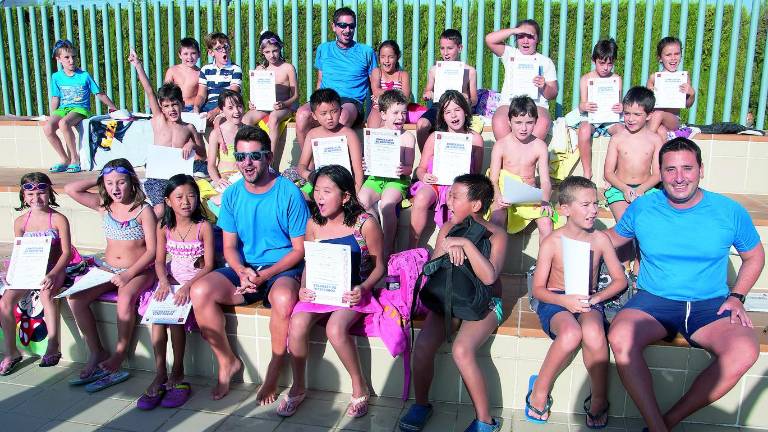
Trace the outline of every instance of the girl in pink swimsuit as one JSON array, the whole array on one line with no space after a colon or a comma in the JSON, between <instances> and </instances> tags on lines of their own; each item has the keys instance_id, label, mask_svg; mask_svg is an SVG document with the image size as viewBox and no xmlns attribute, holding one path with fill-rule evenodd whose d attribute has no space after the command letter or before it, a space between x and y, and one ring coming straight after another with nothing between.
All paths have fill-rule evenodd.
<instances>
[{"instance_id":1,"label":"girl in pink swimsuit","mask_svg":"<svg viewBox=\"0 0 768 432\"><path fill-rule=\"evenodd\" d=\"M399 64L401 53L400 48L395 40L386 40L380 44L378 51L378 67L371 72L370 77L372 107L367 119L367 127L372 128L380 128L383 122L378 106L378 98L382 95L384 91L396 89L401 91L409 98L411 93L409 76L407 72L400 69Z\"/></svg>"}]
</instances>

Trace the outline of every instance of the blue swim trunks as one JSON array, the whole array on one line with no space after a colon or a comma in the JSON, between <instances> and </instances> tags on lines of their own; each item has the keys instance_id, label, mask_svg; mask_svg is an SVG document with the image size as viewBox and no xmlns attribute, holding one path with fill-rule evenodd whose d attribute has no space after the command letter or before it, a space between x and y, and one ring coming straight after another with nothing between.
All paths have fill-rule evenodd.
<instances>
[{"instance_id":1,"label":"blue swim trunks","mask_svg":"<svg viewBox=\"0 0 768 432\"><path fill-rule=\"evenodd\" d=\"M545 333L553 340L556 338L556 334L552 333L551 328L551 321L554 316L555 315L560 312L566 312L570 313L578 320L580 313L571 313L565 308L559 305L544 302L539 300L536 312L538 314L541 326ZM598 311L603 317L604 326L607 328L608 324L605 318L604 306L601 302L600 304L592 305L592 309ZM565 291L551 291L556 294L564 295Z\"/></svg>"},{"instance_id":2,"label":"blue swim trunks","mask_svg":"<svg viewBox=\"0 0 768 432\"><path fill-rule=\"evenodd\" d=\"M640 310L651 316L663 326L667 332L667 336L663 339L671 342L679 332L692 347L700 347L691 338L699 329L713 322L726 317L730 317L730 311L726 311L721 315L717 315L718 310L728 297L719 297L711 299L694 301L682 301L669 299L652 294L644 290L640 290L628 301L624 308Z\"/></svg>"},{"instance_id":3,"label":"blue swim trunks","mask_svg":"<svg viewBox=\"0 0 768 432\"><path fill-rule=\"evenodd\" d=\"M247 293L243 294L244 300L241 305L245 306L256 302L260 300L264 301L264 306L269 308L268 294L273 284L280 278L285 277L289 277L299 281L301 278L303 270L303 264L284 271L273 276L269 279L253 293ZM230 267L228 266L214 270L214 271L224 276L237 288L240 284L240 279L237 273ZM265 270L271 266L261 266L260 270ZM249 266L255 269L256 266Z\"/></svg>"}]
</instances>

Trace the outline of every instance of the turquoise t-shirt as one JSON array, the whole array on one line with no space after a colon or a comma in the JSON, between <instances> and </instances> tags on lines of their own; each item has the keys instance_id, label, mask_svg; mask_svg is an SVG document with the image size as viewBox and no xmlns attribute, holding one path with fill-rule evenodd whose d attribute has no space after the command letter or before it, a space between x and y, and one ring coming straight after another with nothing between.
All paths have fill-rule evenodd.
<instances>
[{"instance_id":1,"label":"turquoise t-shirt","mask_svg":"<svg viewBox=\"0 0 768 432\"><path fill-rule=\"evenodd\" d=\"M332 88L342 97L352 98L364 105L369 89L369 76L377 64L376 57L373 49L367 45L355 42L350 48L344 49L338 47L336 41L329 41L318 46L315 59L315 67L322 72L321 88Z\"/></svg>"},{"instance_id":2,"label":"turquoise t-shirt","mask_svg":"<svg viewBox=\"0 0 768 432\"><path fill-rule=\"evenodd\" d=\"M638 239L641 256L638 287L660 297L681 301L694 301L723 297L728 294L727 278L730 246L734 247L738 252L750 251L760 243L760 238L748 213L743 207L731 199L719 194L702 190L703 196L701 201L691 208L678 210L670 205L665 192L644 195L635 200L628 208L615 228L617 234L626 238Z\"/></svg>"},{"instance_id":3,"label":"turquoise t-shirt","mask_svg":"<svg viewBox=\"0 0 768 432\"><path fill-rule=\"evenodd\" d=\"M91 94L97 94L101 92L99 87L88 72L78 69L70 77L62 70L53 73L51 85L51 96L60 98L59 108L77 107L90 111L91 102L90 101Z\"/></svg>"},{"instance_id":4,"label":"turquoise t-shirt","mask_svg":"<svg viewBox=\"0 0 768 432\"><path fill-rule=\"evenodd\" d=\"M304 236L309 215L308 208L301 192L292 182L279 175L270 190L261 194L255 194L245 189L245 181L238 181L225 190L222 197L220 213L216 224L224 231L237 234L240 242L241 255L246 263L252 266L271 265L277 262L292 250L291 238Z\"/></svg>"}]
</instances>

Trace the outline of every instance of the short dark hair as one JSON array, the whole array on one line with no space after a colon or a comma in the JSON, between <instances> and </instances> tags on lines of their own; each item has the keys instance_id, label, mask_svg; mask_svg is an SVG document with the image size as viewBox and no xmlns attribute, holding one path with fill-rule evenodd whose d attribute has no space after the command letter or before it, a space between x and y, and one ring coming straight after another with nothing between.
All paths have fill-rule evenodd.
<instances>
[{"instance_id":1,"label":"short dark hair","mask_svg":"<svg viewBox=\"0 0 768 432\"><path fill-rule=\"evenodd\" d=\"M192 222L197 223L207 219L203 213L199 187L196 182L195 178L187 174L176 174L169 179L165 187L163 195L167 200L176 188L185 185L190 185L196 194L196 206L190 216ZM171 206L165 204L163 215L160 221L160 226L172 229L177 226L176 216Z\"/></svg>"},{"instance_id":2,"label":"short dark hair","mask_svg":"<svg viewBox=\"0 0 768 432\"><path fill-rule=\"evenodd\" d=\"M524 115L528 115L538 120L538 113L536 103L528 96L524 95L514 97L510 102L508 113L508 119L510 120L514 117Z\"/></svg>"},{"instance_id":3,"label":"short dark hair","mask_svg":"<svg viewBox=\"0 0 768 432\"><path fill-rule=\"evenodd\" d=\"M208 50L212 50L216 45L217 43L222 44L229 44L230 41L228 36L226 34L219 32L208 34L205 38L205 43Z\"/></svg>"},{"instance_id":4,"label":"short dark hair","mask_svg":"<svg viewBox=\"0 0 768 432\"><path fill-rule=\"evenodd\" d=\"M310 109L314 112L318 108L320 104L325 103L336 103L340 108L341 104L341 99L338 93L334 89L328 88L321 88L312 93L310 97Z\"/></svg>"},{"instance_id":5,"label":"short dark hair","mask_svg":"<svg viewBox=\"0 0 768 432\"><path fill-rule=\"evenodd\" d=\"M319 169L313 177L312 182L314 188L318 179L323 176L327 177L338 186L342 193L348 193L349 199L342 207L344 215L344 223L346 226L353 227L357 221L358 217L366 211L359 202L357 197L354 178L350 172L346 168L339 165L328 165ZM310 194L309 206L310 212L313 221L321 226L327 224L327 218L322 216L314 198L314 194Z\"/></svg>"},{"instance_id":6,"label":"short dark hair","mask_svg":"<svg viewBox=\"0 0 768 432\"><path fill-rule=\"evenodd\" d=\"M334 25L340 17L345 16L351 16L355 21L356 23L356 14L351 8L347 7L342 7L334 11L333 17Z\"/></svg>"},{"instance_id":7,"label":"short dark hair","mask_svg":"<svg viewBox=\"0 0 768 432\"><path fill-rule=\"evenodd\" d=\"M225 89L219 96L217 103L219 109L222 110L227 100L233 100L234 102L244 108L244 100L240 92L234 91L230 89Z\"/></svg>"},{"instance_id":8,"label":"short dark hair","mask_svg":"<svg viewBox=\"0 0 768 432\"><path fill-rule=\"evenodd\" d=\"M558 191L558 200L561 205L566 205L571 203L576 199L575 195L577 191L585 189L597 190L595 183L591 181L591 180L581 176L568 176L560 183Z\"/></svg>"},{"instance_id":9,"label":"short dark hair","mask_svg":"<svg viewBox=\"0 0 768 432\"><path fill-rule=\"evenodd\" d=\"M655 105L655 95L651 90L643 86L636 86L629 89L627 93L623 98L622 103L624 106L636 104L642 107L646 114L650 114L653 110Z\"/></svg>"},{"instance_id":10,"label":"short dark hair","mask_svg":"<svg viewBox=\"0 0 768 432\"><path fill-rule=\"evenodd\" d=\"M401 56L401 50L398 44L395 40L384 40L379 46L377 52L378 53L385 47L389 47L393 50L395 54L398 59L399 60Z\"/></svg>"},{"instance_id":11,"label":"short dark hair","mask_svg":"<svg viewBox=\"0 0 768 432\"><path fill-rule=\"evenodd\" d=\"M454 184L460 183L467 187L467 198L471 201L481 201L481 208L478 214L485 214L492 204L494 195L494 189L491 181L486 176L479 174L464 174L454 178Z\"/></svg>"},{"instance_id":12,"label":"short dark hair","mask_svg":"<svg viewBox=\"0 0 768 432\"><path fill-rule=\"evenodd\" d=\"M618 48L617 44L613 38L604 39L597 42L593 49L592 58L593 61L602 60L615 61L618 56Z\"/></svg>"},{"instance_id":13,"label":"short dark hair","mask_svg":"<svg viewBox=\"0 0 768 432\"><path fill-rule=\"evenodd\" d=\"M458 45L462 45L462 35L458 30L454 29L446 29L440 34L439 39L446 39L452 41Z\"/></svg>"},{"instance_id":14,"label":"short dark hair","mask_svg":"<svg viewBox=\"0 0 768 432\"><path fill-rule=\"evenodd\" d=\"M237 151L237 146L240 141L254 141L261 143L261 151L271 151L271 142L267 133L261 128L254 126L244 125L237 132L234 139L234 150Z\"/></svg>"},{"instance_id":15,"label":"short dark hair","mask_svg":"<svg viewBox=\"0 0 768 432\"><path fill-rule=\"evenodd\" d=\"M661 57L661 53L666 46L673 44L677 44L682 48L682 43L680 39L674 36L668 36L663 38L658 42L657 47L657 57Z\"/></svg>"},{"instance_id":16,"label":"short dark hair","mask_svg":"<svg viewBox=\"0 0 768 432\"><path fill-rule=\"evenodd\" d=\"M465 113L465 120L462 128L465 133L469 132L472 119L472 115L471 108L467 99L463 94L456 90L447 90L442 95L438 103L438 109L435 129L438 131L448 131L448 126L444 118L445 109L450 102L456 103Z\"/></svg>"},{"instance_id":17,"label":"short dark hair","mask_svg":"<svg viewBox=\"0 0 768 432\"><path fill-rule=\"evenodd\" d=\"M157 99L159 104L165 101L179 102L184 107L184 102L182 92L179 86L173 83L168 82L163 84L157 91Z\"/></svg>"},{"instance_id":18,"label":"short dark hair","mask_svg":"<svg viewBox=\"0 0 768 432\"><path fill-rule=\"evenodd\" d=\"M41 172L30 172L22 176L19 183L20 187L19 192L20 206L15 208L15 210L20 211L26 208L31 207L24 201L24 192L23 185L29 183L44 183L48 185L49 207L58 207L59 205L55 199L56 193L53 187L53 185L48 175Z\"/></svg>"},{"instance_id":19,"label":"short dark hair","mask_svg":"<svg viewBox=\"0 0 768 432\"><path fill-rule=\"evenodd\" d=\"M659 161L660 167L662 162L664 154L677 151L689 151L694 153L697 162L700 168L702 164L701 148L693 141L687 138L681 137L676 137L663 144L659 152Z\"/></svg>"},{"instance_id":20,"label":"short dark hair","mask_svg":"<svg viewBox=\"0 0 768 432\"><path fill-rule=\"evenodd\" d=\"M182 48L188 48L195 49L199 54L200 52L200 46L197 40L191 37L187 37L180 40L178 52L180 52Z\"/></svg>"},{"instance_id":21,"label":"short dark hair","mask_svg":"<svg viewBox=\"0 0 768 432\"><path fill-rule=\"evenodd\" d=\"M379 96L378 101L379 111L383 113L387 111L392 105L398 104L402 104L407 105L409 100L401 90L397 89L391 89L384 92Z\"/></svg>"},{"instance_id":22,"label":"short dark hair","mask_svg":"<svg viewBox=\"0 0 768 432\"><path fill-rule=\"evenodd\" d=\"M539 40L541 39L541 28L539 24L536 20L532 19L527 19L519 21L518 22L516 26L515 25L516 28L524 24L531 25L529 26L535 27L534 28L536 32L536 39Z\"/></svg>"}]
</instances>

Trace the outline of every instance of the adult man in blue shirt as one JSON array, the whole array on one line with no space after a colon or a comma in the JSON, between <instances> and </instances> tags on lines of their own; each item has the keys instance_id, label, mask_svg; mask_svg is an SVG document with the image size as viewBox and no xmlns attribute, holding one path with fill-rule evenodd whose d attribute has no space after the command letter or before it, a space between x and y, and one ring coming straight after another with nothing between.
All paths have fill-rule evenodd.
<instances>
[{"instance_id":1,"label":"adult man in blue shirt","mask_svg":"<svg viewBox=\"0 0 768 432\"><path fill-rule=\"evenodd\" d=\"M757 232L746 210L730 198L698 188L699 182L703 175L700 149L694 142L685 138L675 138L662 146L659 155L661 177L664 193L645 195L634 201L613 230L608 231L617 248L636 238L640 245L641 261L637 293L616 316L610 328L609 340L621 379L651 431L668 431L691 414L723 396L733 388L758 358L759 346L751 321L743 306L743 300L759 276L764 265L764 250ZM651 375L642 353L646 346L663 338L672 338L680 332L691 345L701 347L713 354L714 360L693 382L686 394L663 415L654 394ZM729 251L732 245L743 260L735 283L730 292L726 282Z\"/></svg>"},{"instance_id":2,"label":"adult man in blue shirt","mask_svg":"<svg viewBox=\"0 0 768 432\"><path fill-rule=\"evenodd\" d=\"M325 88L332 88L341 96L342 108L339 122L351 128L363 111L363 107L370 88L369 76L377 64L374 50L367 45L353 41L356 25L356 16L354 11L347 7L342 7L335 11L333 17L332 28L336 37L335 41L324 42L316 49L315 66L318 70L316 89ZM299 108L296 115L296 133L299 146L303 146L306 135L311 128L319 124L314 120L308 102Z\"/></svg>"},{"instance_id":3,"label":"adult man in blue shirt","mask_svg":"<svg viewBox=\"0 0 768 432\"><path fill-rule=\"evenodd\" d=\"M228 187L223 194L218 224L223 231L224 258L229 266L210 273L196 282L191 289L191 296L197 321L205 339L211 346L218 364L218 383L212 392L213 399L220 399L227 394L232 376L242 369L242 364L232 351L225 332L225 319L220 305L246 305L262 299L271 304L272 312L269 325L272 348L272 355L264 381L256 397L263 404L273 403L277 396L277 382L281 368L287 356L287 340L290 317L294 306L297 302L304 255L304 235L309 212L300 190L293 183L269 170L272 159L269 137L260 127L244 126L236 133L234 157L243 179Z\"/></svg>"}]
</instances>

